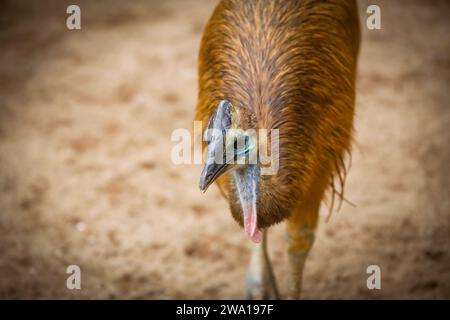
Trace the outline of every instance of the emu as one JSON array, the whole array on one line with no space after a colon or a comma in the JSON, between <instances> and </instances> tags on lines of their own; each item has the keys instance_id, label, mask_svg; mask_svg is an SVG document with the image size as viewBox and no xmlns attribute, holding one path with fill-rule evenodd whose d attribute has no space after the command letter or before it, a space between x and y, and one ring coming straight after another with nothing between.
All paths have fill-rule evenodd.
<instances>
[{"instance_id":1,"label":"emu","mask_svg":"<svg viewBox=\"0 0 450 320\"><path fill-rule=\"evenodd\" d=\"M304 264L313 243L318 222L319 208L329 191L332 200L337 195L342 203L346 172L345 158L350 154L353 131L355 92L355 78L360 38L359 22L356 2L351 0L316 1L312 0L223 0L218 4L204 30L198 61L199 89L196 116L208 129L206 149L206 162L200 177L200 189L204 191L215 181L228 203L233 217L245 230L247 236L255 242L246 279L247 298L279 298L279 293L267 252L267 228L286 220L290 278L290 297L296 299L300 297ZM259 128L279 130L278 172L273 175L261 175L261 164L221 162L211 160L218 149L234 152L234 160L248 156L249 149L258 144L244 131ZM236 139L245 140L243 147L225 140L221 134L232 128L243 129Z\"/></svg>"}]
</instances>

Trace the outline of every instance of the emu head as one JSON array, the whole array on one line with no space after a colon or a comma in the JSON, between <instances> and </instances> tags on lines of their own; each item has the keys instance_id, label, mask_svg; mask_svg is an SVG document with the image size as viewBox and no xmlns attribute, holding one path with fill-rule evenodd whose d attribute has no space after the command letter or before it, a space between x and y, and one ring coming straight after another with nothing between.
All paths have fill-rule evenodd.
<instances>
[{"instance_id":1,"label":"emu head","mask_svg":"<svg viewBox=\"0 0 450 320\"><path fill-rule=\"evenodd\" d=\"M245 231L249 238L256 242L260 242L261 238L261 233L258 228L257 211L257 200L259 188L260 174L260 169L257 163L256 149L257 143L256 131L252 130L244 131L240 117L240 113L228 100L222 100L218 105L217 109L211 117L207 128L204 134L204 138L207 142L206 155L206 163L201 174L199 186L203 192L219 177L227 173L231 174L230 179L239 198L242 211L242 219Z\"/></svg>"}]
</instances>

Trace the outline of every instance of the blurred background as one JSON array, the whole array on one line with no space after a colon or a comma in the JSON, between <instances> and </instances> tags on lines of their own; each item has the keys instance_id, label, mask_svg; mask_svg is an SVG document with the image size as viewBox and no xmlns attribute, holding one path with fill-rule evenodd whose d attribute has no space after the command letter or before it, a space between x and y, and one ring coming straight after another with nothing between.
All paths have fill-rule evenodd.
<instances>
[{"instance_id":1,"label":"blurred background","mask_svg":"<svg viewBox=\"0 0 450 320\"><path fill-rule=\"evenodd\" d=\"M133 298L140 299L197 298L244 298L244 280L251 244L231 217L226 203L215 187L203 195L198 188L199 166L175 166L170 160L172 130L182 127L191 129L197 93L196 61L202 31L217 1L183 0L157 1L33 1L1 0L0 8L0 298ZM359 1L363 35L357 87L356 142L353 149L353 162L346 187L346 197L357 206L345 205L326 222L327 209L324 205L316 241L306 266L303 297L307 299L350 298L450 298L450 114L449 101L450 67L450 1L380 1ZM283 224L271 229L269 249L282 294L286 294L287 268ZM365 29L366 9L370 3L381 6L382 30ZM70 3L81 6L81 30L69 31L66 27L66 8ZM380 265L382 273L382 290L368 290L366 268L372 264ZM68 290L66 268L73 263L81 268L81 290Z\"/></svg>"}]
</instances>

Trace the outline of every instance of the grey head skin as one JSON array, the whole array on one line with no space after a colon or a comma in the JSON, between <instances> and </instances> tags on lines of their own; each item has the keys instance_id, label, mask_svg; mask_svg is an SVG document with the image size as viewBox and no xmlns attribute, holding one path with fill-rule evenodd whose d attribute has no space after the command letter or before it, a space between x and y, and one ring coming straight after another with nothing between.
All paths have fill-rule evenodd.
<instances>
[{"instance_id":1,"label":"grey head skin","mask_svg":"<svg viewBox=\"0 0 450 320\"><path fill-rule=\"evenodd\" d=\"M203 193L218 178L227 173L231 174L230 180L234 186L241 204L242 214L245 232L253 241L258 242L261 240L261 233L257 226L257 205L256 207L259 186L260 174L259 164L253 163L249 163L245 161L256 146L255 138L247 134L243 130L239 130L239 114L232 104L226 100L222 100L209 121L204 137L207 142L206 157L206 162L201 174L199 186Z\"/></svg>"},{"instance_id":2,"label":"grey head skin","mask_svg":"<svg viewBox=\"0 0 450 320\"><path fill-rule=\"evenodd\" d=\"M231 163L227 163L226 155L228 154L226 142L226 135L228 130L232 128L233 114L233 107L230 102L222 99L217 109L211 117L207 128L205 131L204 138L207 142L206 157L206 163L201 174L199 186L204 193L208 187L220 176L231 169Z\"/></svg>"}]
</instances>

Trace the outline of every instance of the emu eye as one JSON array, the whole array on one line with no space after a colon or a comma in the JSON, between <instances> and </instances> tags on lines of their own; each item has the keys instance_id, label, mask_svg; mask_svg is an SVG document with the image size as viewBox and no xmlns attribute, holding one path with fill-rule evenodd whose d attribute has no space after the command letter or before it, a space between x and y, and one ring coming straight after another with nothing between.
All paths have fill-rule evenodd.
<instances>
[{"instance_id":1,"label":"emu eye","mask_svg":"<svg viewBox=\"0 0 450 320\"><path fill-rule=\"evenodd\" d=\"M250 141L250 137L246 135L244 137L244 145L242 146L238 146L238 139L235 139L234 144L234 151L235 155L247 155L249 152L251 148Z\"/></svg>"}]
</instances>

